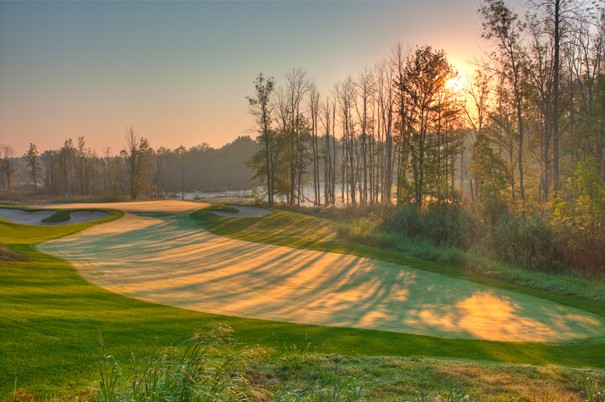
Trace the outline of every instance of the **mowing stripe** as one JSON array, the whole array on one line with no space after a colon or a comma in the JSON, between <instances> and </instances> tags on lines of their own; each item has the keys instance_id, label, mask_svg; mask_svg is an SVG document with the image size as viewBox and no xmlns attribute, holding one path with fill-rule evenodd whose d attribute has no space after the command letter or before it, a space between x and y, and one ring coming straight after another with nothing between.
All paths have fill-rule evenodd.
<instances>
[{"instance_id":1,"label":"mowing stripe","mask_svg":"<svg viewBox=\"0 0 605 402\"><path fill-rule=\"evenodd\" d=\"M71 236L42 244L38 250L69 260L86 279L99 286L138 299L205 312L259 319L329 326L372 329L451 338L515 341L555 342L604 336L605 317L534 297L398 265L354 256L247 242L213 235L202 229L186 214L146 216L129 213L122 219L92 228Z\"/></svg>"}]
</instances>

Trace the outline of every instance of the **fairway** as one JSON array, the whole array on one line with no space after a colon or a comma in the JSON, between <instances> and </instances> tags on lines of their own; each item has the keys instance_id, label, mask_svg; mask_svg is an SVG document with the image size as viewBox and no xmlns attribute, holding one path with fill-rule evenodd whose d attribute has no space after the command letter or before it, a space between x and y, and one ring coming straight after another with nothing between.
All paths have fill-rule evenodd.
<instances>
[{"instance_id":1,"label":"fairway","mask_svg":"<svg viewBox=\"0 0 605 402\"><path fill-rule=\"evenodd\" d=\"M65 259L73 264L84 278L101 287L142 300L199 311L250 318L327 326L361 328L452 338L510 341L556 342L604 336L605 332L605 317L534 297L398 265L355 256L254 243L216 236L204 230L190 218L188 213L206 204L168 201L163 202L116 204L87 204L88 208L113 208L128 211L123 218L91 228L73 235L38 245L39 250Z\"/></svg>"}]
</instances>

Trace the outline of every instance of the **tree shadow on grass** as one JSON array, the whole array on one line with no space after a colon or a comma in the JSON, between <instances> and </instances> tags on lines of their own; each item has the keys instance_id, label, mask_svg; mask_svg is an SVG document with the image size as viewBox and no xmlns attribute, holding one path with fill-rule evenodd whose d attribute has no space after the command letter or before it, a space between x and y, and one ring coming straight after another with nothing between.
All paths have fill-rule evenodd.
<instances>
[{"instance_id":1,"label":"tree shadow on grass","mask_svg":"<svg viewBox=\"0 0 605 402\"><path fill-rule=\"evenodd\" d=\"M542 299L389 263L343 254L305 250L247 242L216 236L202 230L187 215L165 216L135 216L91 229L87 232L41 245L40 250L64 257L76 265L84 277L105 288L144 300L201 311L261 319L342 327L364 328L452 338L518 341L556 342L580 338L602 337L605 330L604 318Z\"/></svg>"}]
</instances>

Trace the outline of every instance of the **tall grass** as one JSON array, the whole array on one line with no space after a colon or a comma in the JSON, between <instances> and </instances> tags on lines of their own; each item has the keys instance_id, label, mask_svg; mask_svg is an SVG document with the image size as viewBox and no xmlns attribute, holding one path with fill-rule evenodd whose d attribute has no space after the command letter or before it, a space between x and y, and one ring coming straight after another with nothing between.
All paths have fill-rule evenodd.
<instances>
[{"instance_id":1,"label":"tall grass","mask_svg":"<svg viewBox=\"0 0 605 402\"><path fill-rule=\"evenodd\" d=\"M553 228L539 215L508 211L507 207L491 206L481 211L480 219L459 206L451 205L419 209L411 204L388 212L382 220L364 218L341 220L337 225L337 238L353 241L365 245L398 250L418 258L459 267L487 276L530 287L554 292L559 294L577 296L591 300L605 302L605 294L602 282L592 280L597 273L588 276L578 275L577 270L564 264L561 250L562 246L558 241Z\"/></svg>"},{"instance_id":2,"label":"tall grass","mask_svg":"<svg viewBox=\"0 0 605 402\"><path fill-rule=\"evenodd\" d=\"M250 361L257 361L262 357L258 350L248 349L236 351L233 341L230 337L231 330L229 326L219 325L211 329L197 335L178 346L164 349L156 356L148 356L141 359L132 354L131 365L128 371L124 370L111 355L104 355L100 365L100 373L98 402L143 401L195 401L266 400L268 395L262 388L253 386L247 378L245 372Z\"/></svg>"}]
</instances>

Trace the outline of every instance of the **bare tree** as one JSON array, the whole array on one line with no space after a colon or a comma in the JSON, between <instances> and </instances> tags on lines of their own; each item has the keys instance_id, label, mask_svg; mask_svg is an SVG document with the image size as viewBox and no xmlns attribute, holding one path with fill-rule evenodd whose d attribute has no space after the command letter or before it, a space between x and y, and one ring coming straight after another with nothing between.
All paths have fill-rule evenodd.
<instances>
[{"instance_id":1,"label":"bare tree","mask_svg":"<svg viewBox=\"0 0 605 402\"><path fill-rule=\"evenodd\" d=\"M309 88L308 108L310 117L311 130L313 173L314 201L314 205L321 205L320 173L319 165L320 166L318 138L318 125L320 109L320 95L315 82L310 82Z\"/></svg>"},{"instance_id":2,"label":"bare tree","mask_svg":"<svg viewBox=\"0 0 605 402\"><path fill-rule=\"evenodd\" d=\"M338 84L336 88L337 100L340 108L342 129L343 152L342 157L342 194L343 202L348 203L349 198L352 205L356 205L357 201L356 193L357 173L358 173L357 166L358 161L357 156L357 142L355 137L354 122L352 114L353 112L353 105L355 97L355 84L350 76ZM344 191L346 186L348 186L348 192ZM345 202L345 192L347 197Z\"/></svg>"},{"instance_id":3,"label":"bare tree","mask_svg":"<svg viewBox=\"0 0 605 402\"><path fill-rule=\"evenodd\" d=\"M385 60L377 65L376 71L377 87L378 117L378 121L379 141L384 144L384 151L380 161L382 180L382 191L381 198L383 202L390 204L392 195L393 161L393 138L394 110L394 91L393 84L395 71L387 60Z\"/></svg>"},{"instance_id":4,"label":"bare tree","mask_svg":"<svg viewBox=\"0 0 605 402\"><path fill-rule=\"evenodd\" d=\"M361 139L360 149L361 155L361 168L363 172L362 187L360 193L360 205L365 206L368 202L368 187L369 183L368 178L369 167L368 160L369 143L368 139L369 115L369 108L371 100L375 90L374 77L373 73L370 69L366 67L359 76L357 81L354 83L356 95L355 100L356 110L359 123L360 121Z\"/></svg>"},{"instance_id":5,"label":"bare tree","mask_svg":"<svg viewBox=\"0 0 605 402\"><path fill-rule=\"evenodd\" d=\"M306 128L306 123L303 112L303 101L309 90L309 80L307 74L301 67L289 70L285 74L286 84L285 88L289 113L288 134L290 141L290 164L289 168L290 190L290 203L293 204L294 200L300 205L300 201L302 189L302 181L304 170L306 163L304 154L306 145L304 135L304 131Z\"/></svg>"}]
</instances>

